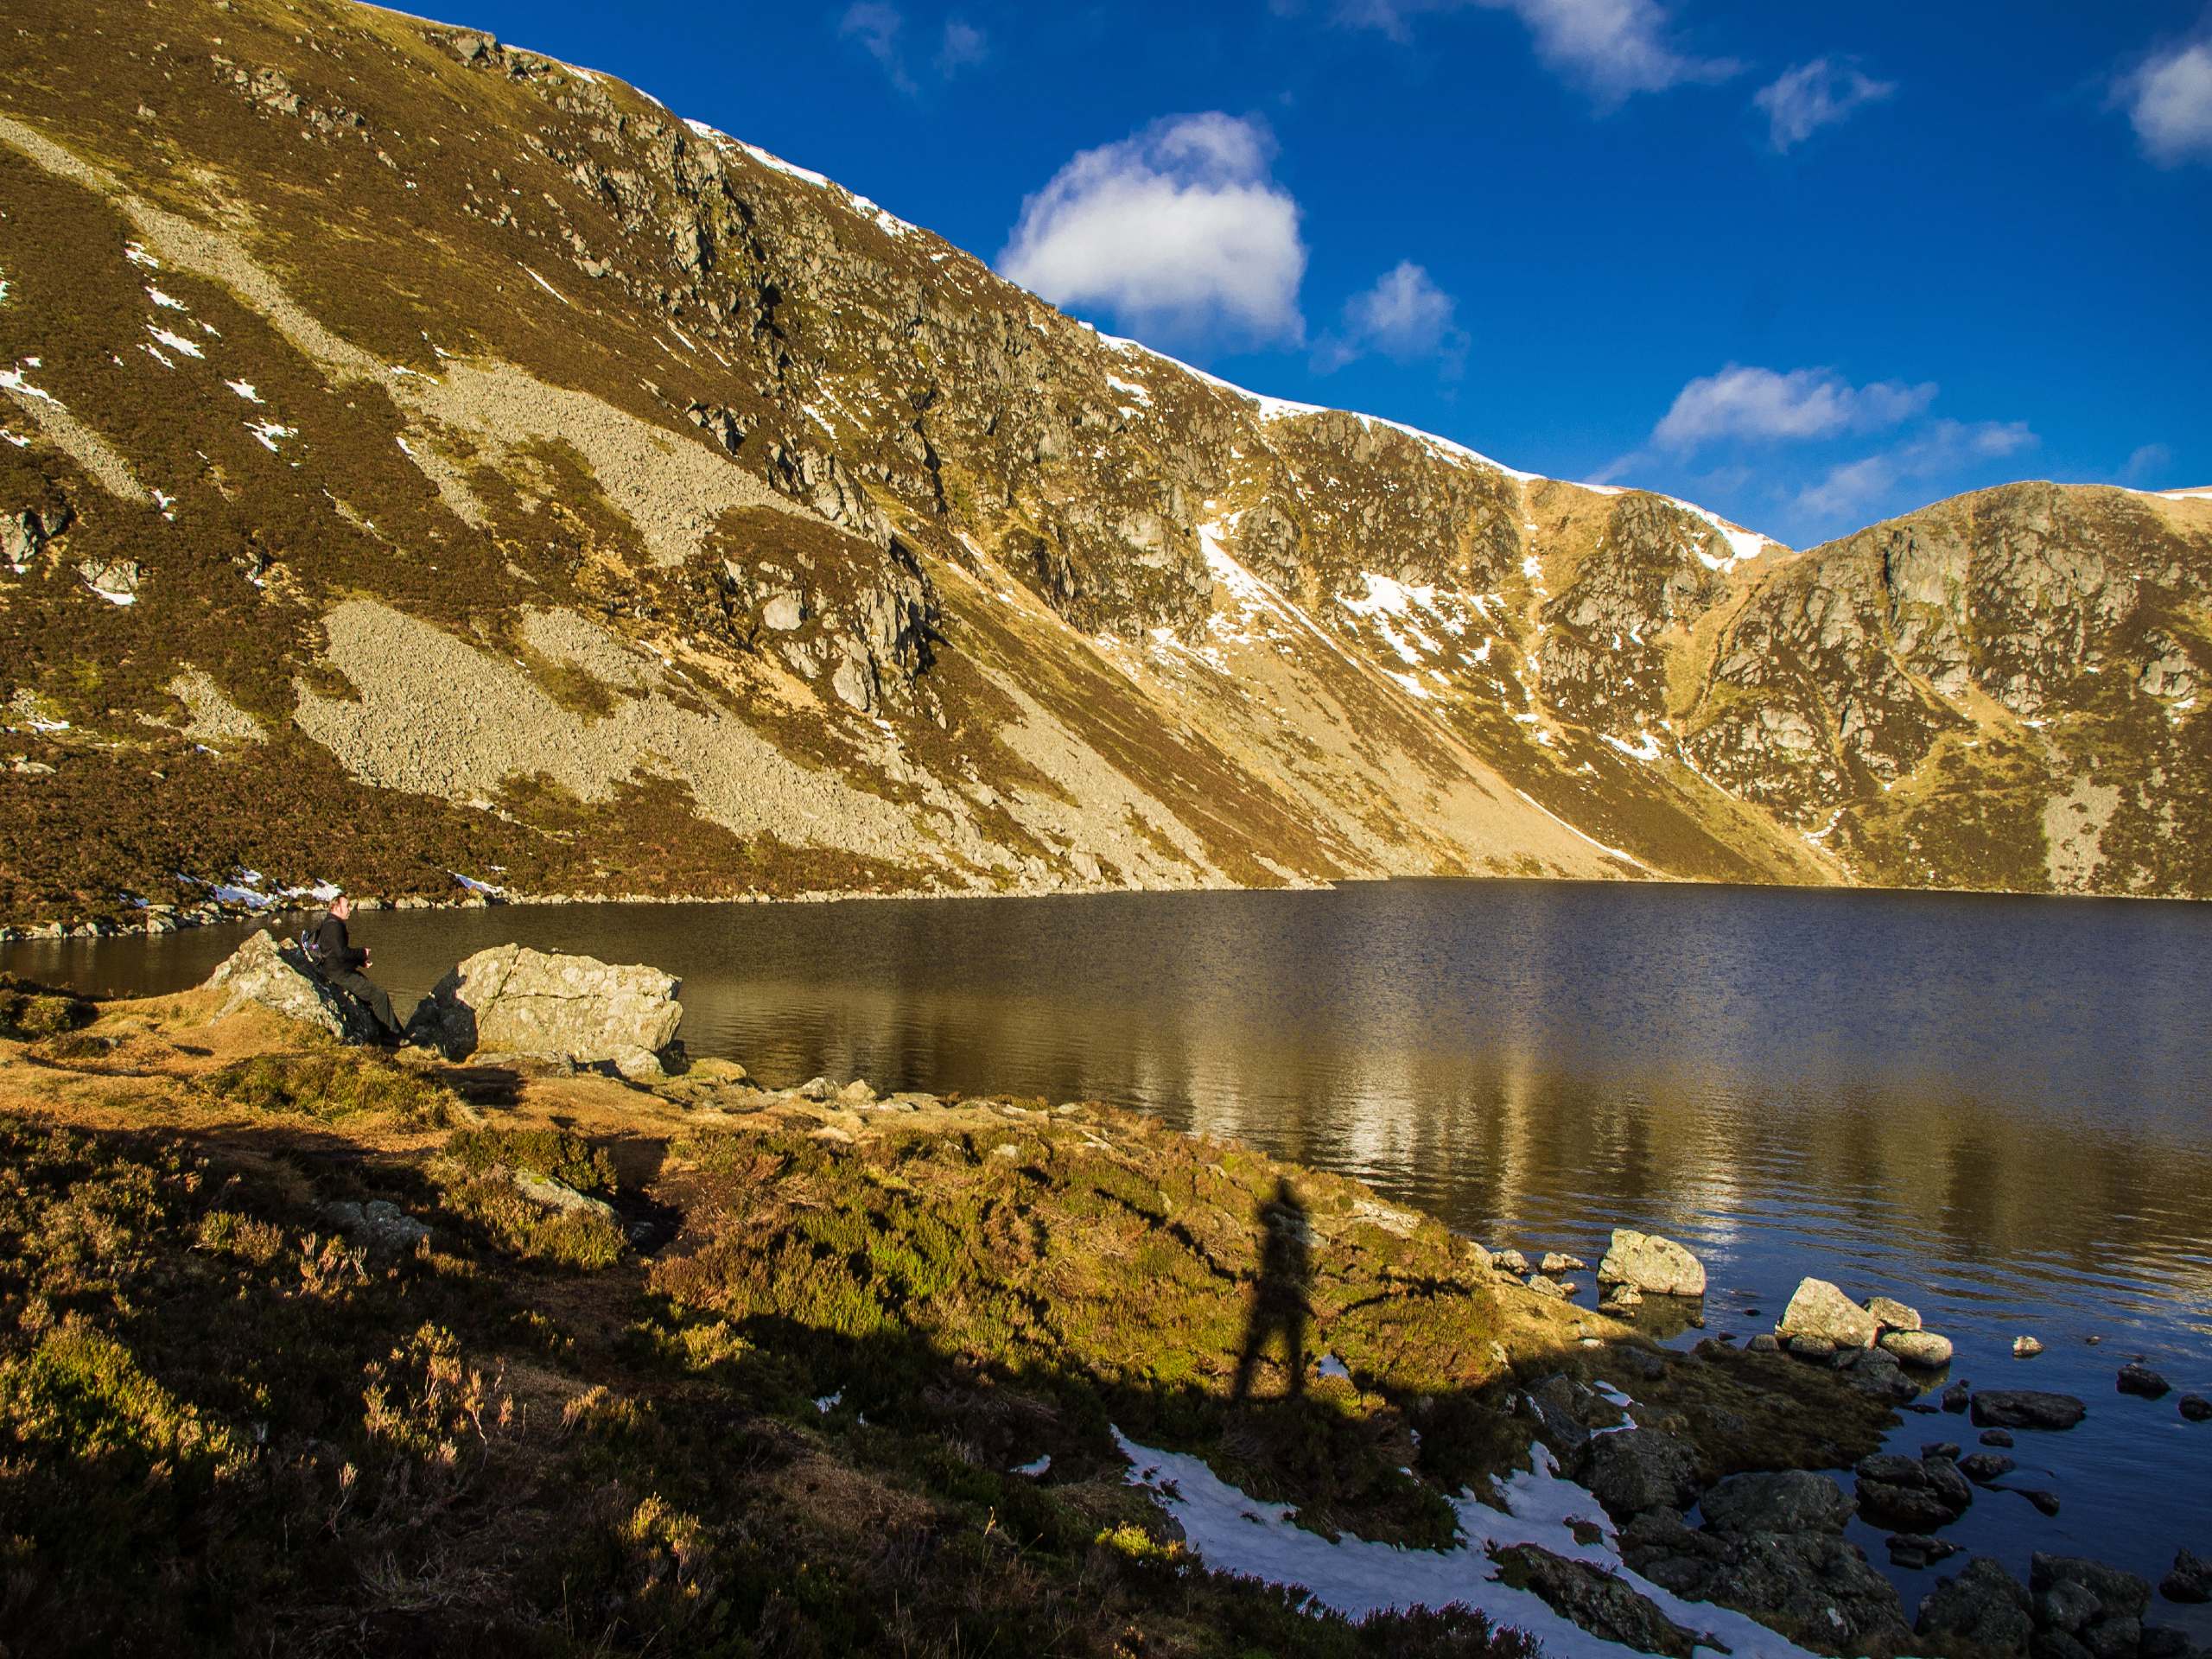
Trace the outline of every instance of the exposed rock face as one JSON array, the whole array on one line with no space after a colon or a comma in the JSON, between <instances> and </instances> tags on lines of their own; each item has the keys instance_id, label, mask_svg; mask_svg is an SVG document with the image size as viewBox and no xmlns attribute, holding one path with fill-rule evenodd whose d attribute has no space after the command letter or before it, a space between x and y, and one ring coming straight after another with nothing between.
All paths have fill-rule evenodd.
<instances>
[{"instance_id":1,"label":"exposed rock face","mask_svg":"<svg viewBox=\"0 0 2212 1659\"><path fill-rule=\"evenodd\" d=\"M2024 1656L2036 1630L2029 1592L1993 1558L1975 1556L1956 1577L1940 1580L1936 1589L1923 1600L1915 1627L1917 1633L1943 1651L1962 1649L1997 1656Z\"/></svg>"},{"instance_id":2,"label":"exposed rock face","mask_svg":"<svg viewBox=\"0 0 2212 1659\"><path fill-rule=\"evenodd\" d=\"M1808 1277L1801 1281L1776 1329L1783 1338L1808 1338L1834 1344L1838 1349L1868 1348L1874 1346L1879 1329L1874 1317L1829 1281Z\"/></svg>"},{"instance_id":3,"label":"exposed rock face","mask_svg":"<svg viewBox=\"0 0 2212 1659\"><path fill-rule=\"evenodd\" d=\"M1691 1530L1676 1514L1655 1510L1622 1531L1623 1557L1634 1570L1680 1596L1733 1607L1782 1629L1806 1632L1819 1646L1846 1653L1910 1651L1911 1638L1897 1592L1857 1548L1833 1531L1714 1533Z\"/></svg>"},{"instance_id":4,"label":"exposed rock face","mask_svg":"<svg viewBox=\"0 0 2212 1659\"><path fill-rule=\"evenodd\" d=\"M1617 1576L1587 1562L1566 1559L1535 1545L1516 1545L1492 1551L1505 1582L1531 1591L1563 1617L1602 1639L1621 1644L1634 1652L1667 1656L1669 1659L1689 1659L1694 1648L1707 1637L1675 1624L1649 1599Z\"/></svg>"},{"instance_id":5,"label":"exposed rock face","mask_svg":"<svg viewBox=\"0 0 2212 1659\"><path fill-rule=\"evenodd\" d=\"M1637 1427L1591 1438L1582 1462L1581 1480L1618 1522L1654 1509L1687 1509L1696 1491L1694 1457L1688 1445L1656 1429Z\"/></svg>"},{"instance_id":6,"label":"exposed rock face","mask_svg":"<svg viewBox=\"0 0 2212 1659\"><path fill-rule=\"evenodd\" d=\"M216 1017L224 1018L250 1004L257 1004L321 1031L341 1042L361 1044L377 1041L382 1033L373 1015L353 998L333 986L308 965L291 942L280 943L271 932L264 929L246 940L206 982L206 988L227 992Z\"/></svg>"},{"instance_id":7,"label":"exposed rock face","mask_svg":"<svg viewBox=\"0 0 2212 1659\"><path fill-rule=\"evenodd\" d=\"M637 1053L658 1054L673 1040L683 1015L675 978L645 966L613 966L582 956L550 955L511 944L482 951L463 961L440 980L409 1022L410 1036L456 1058L478 1052L562 1054L581 1061L636 1062Z\"/></svg>"},{"instance_id":8,"label":"exposed rock face","mask_svg":"<svg viewBox=\"0 0 2212 1659\"><path fill-rule=\"evenodd\" d=\"M1703 1493L1700 1507L1708 1530L1722 1534L1840 1532L1857 1509L1853 1498L1831 1478L1806 1470L1735 1475Z\"/></svg>"},{"instance_id":9,"label":"exposed rock face","mask_svg":"<svg viewBox=\"0 0 2212 1659\"><path fill-rule=\"evenodd\" d=\"M1684 1296L1702 1296L1706 1287L1706 1274L1701 1263L1689 1250L1669 1239L1625 1229L1616 1229L1596 1274L1601 1283L1630 1285L1643 1293Z\"/></svg>"}]
</instances>

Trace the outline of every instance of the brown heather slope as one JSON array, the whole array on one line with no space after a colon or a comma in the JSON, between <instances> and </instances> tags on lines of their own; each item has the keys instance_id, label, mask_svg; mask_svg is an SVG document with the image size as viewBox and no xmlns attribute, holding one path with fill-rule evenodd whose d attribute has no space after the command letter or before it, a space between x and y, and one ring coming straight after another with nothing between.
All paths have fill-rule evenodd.
<instances>
[{"instance_id":1,"label":"brown heather slope","mask_svg":"<svg viewBox=\"0 0 2212 1659\"><path fill-rule=\"evenodd\" d=\"M1272 883L1454 871L2196 893L2212 888L2197 826L2208 783L2196 697L2212 503L2031 485L1982 493L1795 556L1666 498L1535 480L1382 421L1266 403L1070 321L928 233L605 79L461 31L334 0L200 5L26 0L0 58L0 923L128 913L241 868L402 894L449 895L455 870L530 893L957 891Z\"/></svg>"}]
</instances>

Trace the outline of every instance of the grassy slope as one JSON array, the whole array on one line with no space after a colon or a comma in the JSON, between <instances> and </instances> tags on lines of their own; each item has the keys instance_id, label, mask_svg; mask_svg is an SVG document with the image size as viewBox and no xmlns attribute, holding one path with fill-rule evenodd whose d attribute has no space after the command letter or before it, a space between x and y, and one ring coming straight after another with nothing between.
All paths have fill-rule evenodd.
<instances>
[{"instance_id":1,"label":"grassy slope","mask_svg":"<svg viewBox=\"0 0 2212 1659\"><path fill-rule=\"evenodd\" d=\"M651 1096L596 1077L531 1082L505 1104L469 1106L436 1074L320 1046L258 1014L213 1025L193 997L73 1011L44 1004L0 1054L0 1630L40 1631L40 1651L582 1651L1511 1655L1465 1617L1385 1621L1363 1631L1293 1612L1284 1596L1192 1571L1160 1516L1126 1485L1106 1427L1200 1452L1249 1490L1299 1503L1307 1524L1433 1544L1450 1524L1440 1496L1519 1457L1529 1430L1504 1398L1512 1380L1561 1370L1630 1382L1654 1421L1696 1441L1709 1477L1753 1463L1830 1465L1872 1446L1882 1411L1806 1368L1731 1356L1642 1376L1620 1327L1498 1281L1457 1240L1357 1186L1103 1111L995 1100L868 1117L750 1090L710 1065ZM1260 1218L1289 1185L1313 1230L1313 1360L1335 1351L1351 1379L1309 1377L1294 1399L1271 1358L1245 1405L1227 1398L1259 1262ZM363 1252L334 1236L324 1205L383 1198L430 1224L427 1245ZM615 1216L554 1217L516 1193L512 1169L542 1172L613 1202ZM1047 1478L1006 1472L1049 1452Z\"/></svg>"}]
</instances>

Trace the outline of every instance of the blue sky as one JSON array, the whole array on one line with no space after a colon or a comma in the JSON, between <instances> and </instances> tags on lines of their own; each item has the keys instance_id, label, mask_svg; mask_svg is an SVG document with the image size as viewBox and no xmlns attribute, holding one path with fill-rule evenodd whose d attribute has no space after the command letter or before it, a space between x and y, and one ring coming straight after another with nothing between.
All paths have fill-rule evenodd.
<instances>
[{"instance_id":1,"label":"blue sky","mask_svg":"<svg viewBox=\"0 0 2212 1659\"><path fill-rule=\"evenodd\" d=\"M2023 476L2173 488L2212 483L2212 6L1981 0L1816 8L1701 0L1225 0L1107 6L894 0L809 7L480 0L466 13L450 19L631 80L677 110L825 174L990 261L1074 313L1268 394L1390 415L1535 472L1669 490L1802 546L1961 490Z\"/></svg>"}]
</instances>

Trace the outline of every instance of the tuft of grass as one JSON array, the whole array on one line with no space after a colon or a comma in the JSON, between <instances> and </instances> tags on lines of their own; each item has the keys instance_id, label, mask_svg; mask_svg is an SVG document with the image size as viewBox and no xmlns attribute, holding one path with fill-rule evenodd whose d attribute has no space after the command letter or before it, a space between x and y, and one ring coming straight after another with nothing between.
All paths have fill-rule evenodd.
<instances>
[{"instance_id":1,"label":"tuft of grass","mask_svg":"<svg viewBox=\"0 0 2212 1659\"><path fill-rule=\"evenodd\" d=\"M430 1166L449 1210L479 1230L494 1249L519 1259L582 1272L596 1272L615 1264L627 1242L620 1224L604 1207L617 1188L614 1171L608 1155L573 1134L552 1129L481 1130L456 1132ZM525 1194L517 1184L517 1175L535 1176L558 1183L597 1203L569 1210L556 1209Z\"/></svg>"},{"instance_id":2,"label":"tuft of grass","mask_svg":"<svg viewBox=\"0 0 2212 1659\"><path fill-rule=\"evenodd\" d=\"M445 1128L454 1121L458 1098L449 1090L380 1056L350 1050L327 1053L257 1054L220 1068L206 1079L205 1086L221 1100L265 1113L301 1115L330 1124L367 1117L416 1128Z\"/></svg>"},{"instance_id":3,"label":"tuft of grass","mask_svg":"<svg viewBox=\"0 0 2212 1659\"><path fill-rule=\"evenodd\" d=\"M7 973L0 973L0 1038L30 1042L55 1038L91 1023L98 1012L89 1001Z\"/></svg>"}]
</instances>

